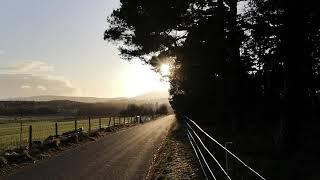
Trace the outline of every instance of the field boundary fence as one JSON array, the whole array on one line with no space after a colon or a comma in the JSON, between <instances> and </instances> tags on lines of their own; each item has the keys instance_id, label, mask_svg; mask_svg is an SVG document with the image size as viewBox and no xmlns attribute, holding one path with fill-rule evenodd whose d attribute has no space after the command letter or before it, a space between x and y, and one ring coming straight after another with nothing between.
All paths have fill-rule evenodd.
<instances>
[{"instance_id":1,"label":"field boundary fence","mask_svg":"<svg viewBox=\"0 0 320 180\"><path fill-rule=\"evenodd\" d=\"M102 116L82 117L63 119L36 120L8 120L0 121L0 153L9 150L29 146L32 142L37 141L41 141L41 142L50 136L58 136L64 133L69 132L76 131L80 129L84 132L90 134L91 132L103 129L110 127L129 124L133 124L146 122L155 119L161 115L151 115L129 116L122 116Z\"/></svg>"},{"instance_id":2,"label":"field boundary fence","mask_svg":"<svg viewBox=\"0 0 320 180\"><path fill-rule=\"evenodd\" d=\"M226 179L230 180L235 177L233 173L231 173L227 163L227 156L229 156L235 160L239 165L247 171L245 176L238 176L234 179L248 179L252 178L265 180L266 179L255 170L237 156L211 136L206 132L195 122L189 117L185 116L184 118L186 133L193 150L196 157L199 162L201 169L206 179ZM222 151L226 156L226 164L224 168L221 162L220 158L220 163L216 155L218 151Z\"/></svg>"}]
</instances>

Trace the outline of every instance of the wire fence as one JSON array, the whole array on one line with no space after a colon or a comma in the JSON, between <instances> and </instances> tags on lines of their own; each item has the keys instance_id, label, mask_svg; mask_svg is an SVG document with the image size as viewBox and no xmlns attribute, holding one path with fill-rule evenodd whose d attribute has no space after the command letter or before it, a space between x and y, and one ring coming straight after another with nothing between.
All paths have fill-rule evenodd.
<instances>
[{"instance_id":1,"label":"wire fence","mask_svg":"<svg viewBox=\"0 0 320 180\"><path fill-rule=\"evenodd\" d=\"M226 179L231 180L232 178L237 179L261 179L265 180L265 178L252 168L246 163L224 146L206 132L196 123L190 118L185 116L185 127L188 138L196 156L199 162L204 175L206 179ZM228 161L227 156L230 156L236 162L242 166L242 169L236 172L231 169L228 165ZM221 161L222 153L225 153L225 160L226 164L224 168L221 164Z\"/></svg>"},{"instance_id":2,"label":"wire fence","mask_svg":"<svg viewBox=\"0 0 320 180\"><path fill-rule=\"evenodd\" d=\"M30 126L32 129L32 141L42 141L51 136L61 135L64 133L76 130L80 128L85 132L88 133L96 130L113 126L128 124L133 123L144 122L150 120L152 116L146 116L118 117L110 116L108 117L99 117L79 118L47 120L19 120L21 121L13 120L6 120L0 121L0 152L3 152L7 150L23 147L27 146L30 140ZM157 115L152 117L159 117Z\"/></svg>"}]
</instances>

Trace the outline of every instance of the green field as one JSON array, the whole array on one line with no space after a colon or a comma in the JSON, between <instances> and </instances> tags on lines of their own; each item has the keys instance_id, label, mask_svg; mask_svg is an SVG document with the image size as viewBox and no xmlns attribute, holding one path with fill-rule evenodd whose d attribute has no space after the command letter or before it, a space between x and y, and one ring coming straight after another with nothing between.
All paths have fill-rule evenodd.
<instances>
[{"instance_id":1,"label":"green field","mask_svg":"<svg viewBox=\"0 0 320 180\"><path fill-rule=\"evenodd\" d=\"M51 135L55 135L55 122L58 126L58 134L60 135L65 132L71 131L75 129L75 119L63 120L58 119L54 120L50 119L51 120L41 120L37 119L32 121L28 120L12 121L0 120L0 152L5 150L12 149L17 147L24 146L28 144L29 130L29 126L32 125L32 131L33 141L42 141ZM89 119L77 119L77 128L83 128L86 133L89 129ZM91 130L99 129L99 118L91 118ZM101 118L101 126L105 127L109 125L109 117ZM125 117L126 123L130 123L130 117ZM119 124L119 119L117 116L114 123ZM113 126L114 122L112 117L111 119L110 126ZM125 123L124 122L124 118L121 118L121 124Z\"/></svg>"}]
</instances>

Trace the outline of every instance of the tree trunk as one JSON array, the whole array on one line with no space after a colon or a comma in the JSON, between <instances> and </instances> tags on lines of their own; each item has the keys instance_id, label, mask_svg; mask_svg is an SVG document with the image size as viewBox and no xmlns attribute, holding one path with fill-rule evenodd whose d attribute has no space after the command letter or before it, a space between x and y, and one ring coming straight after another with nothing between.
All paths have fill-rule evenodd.
<instances>
[{"instance_id":1,"label":"tree trunk","mask_svg":"<svg viewBox=\"0 0 320 180\"><path fill-rule=\"evenodd\" d=\"M302 141L301 136L303 129L302 130L303 125L310 122L310 115L307 110L310 108L310 104L308 96L308 90L310 87L310 73L312 72L310 58L309 58L305 48L306 38L305 40L304 19L303 8L299 3L291 2L287 3L286 18L284 23L285 31L283 32L285 49L285 53L287 68L287 116L286 126L285 143L285 151L289 156L294 153L299 151L302 147Z\"/></svg>"},{"instance_id":2,"label":"tree trunk","mask_svg":"<svg viewBox=\"0 0 320 180\"><path fill-rule=\"evenodd\" d=\"M238 0L231 0L227 2L230 8L229 29L228 37L229 35L228 44L228 48L227 48L229 63L230 63L229 82L229 89L230 93L229 98L230 98L232 130L233 134L236 134L238 130L240 124L241 118L241 111L242 113L241 107L243 107L243 103L240 97L242 93L241 92L241 78L240 55L240 43L238 37L239 36L237 26L237 4Z\"/></svg>"}]
</instances>

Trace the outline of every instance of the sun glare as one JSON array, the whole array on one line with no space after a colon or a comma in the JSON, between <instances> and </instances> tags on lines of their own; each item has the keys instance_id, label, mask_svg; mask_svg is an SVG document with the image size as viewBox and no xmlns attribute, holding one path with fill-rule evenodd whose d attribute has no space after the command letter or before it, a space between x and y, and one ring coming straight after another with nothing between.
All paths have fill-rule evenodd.
<instances>
[{"instance_id":1,"label":"sun glare","mask_svg":"<svg viewBox=\"0 0 320 180\"><path fill-rule=\"evenodd\" d=\"M120 93L125 94L129 97L133 97L139 95L149 92L156 91L168 91L169 87L170 87L169 83L165 81L161 81L161 74L154 71L148 66L143 65L141 62L135 61L134 62L136 63L128 63L128 65L126 69L121 75L123 80L118 80L117 82L121 84L123 84L124 85L115 89L116 92L124 91Z\"/></svg>"},{"instance_id":2,"label":"sun glare","mask_svg":"<svg viewBox=\"0 0 320 180\"><path fill-rule=\"evenodd\" d=\"M161 75L166 76L170 75L170 68L169 64L162 64L160 68L160 71Z\"/></svg>"}]
</instances>

